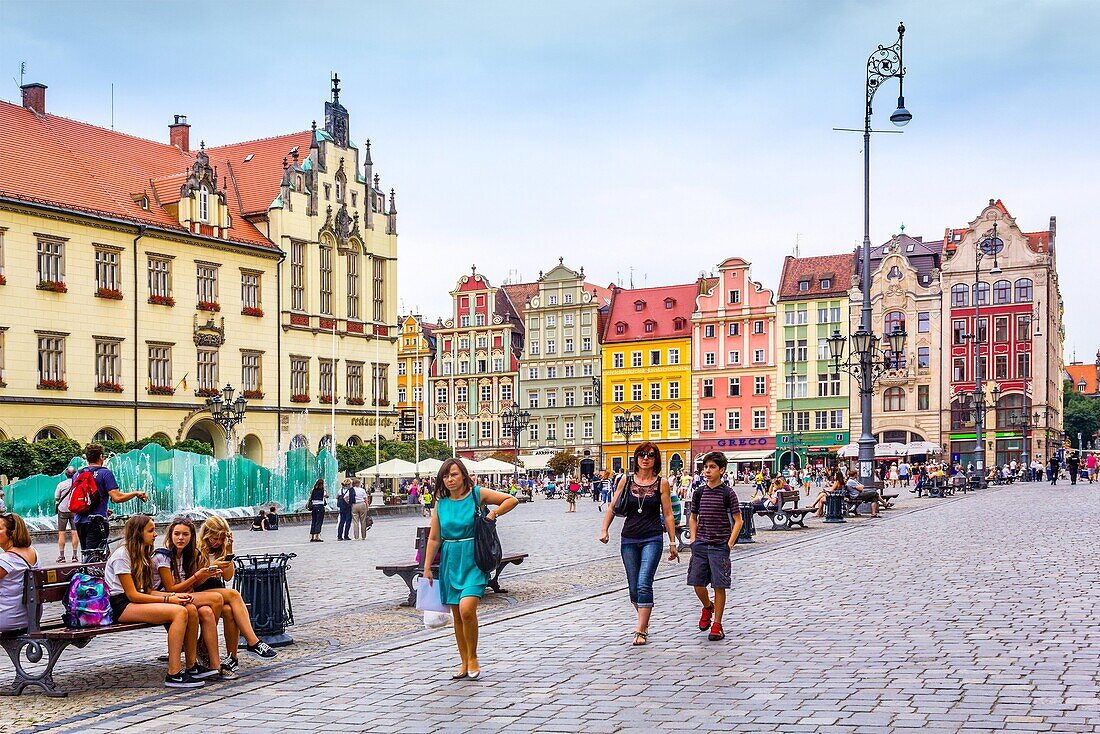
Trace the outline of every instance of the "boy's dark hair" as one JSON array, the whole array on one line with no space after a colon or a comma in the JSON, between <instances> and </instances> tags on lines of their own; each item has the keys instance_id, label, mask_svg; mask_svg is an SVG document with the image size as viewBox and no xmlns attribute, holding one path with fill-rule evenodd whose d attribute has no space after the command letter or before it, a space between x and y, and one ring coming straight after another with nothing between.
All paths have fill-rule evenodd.
<instances>
[{"instance_id":1,"label":"boy's dark hair","mask_svg":"<svg viewBox=\"0 0 1100 734\"><path fill-rule=\"evenodd\" d=\"M98 443L89 443L85 449L85 457L87 462L91 464L96 463L102 459L104 455L104 447Z\"/></svg>"},{"instance_id":2,"label":"boy's dark hair","mask_svg":"<svg viewBox=\"0 0 1100 734\"><path fill-rule=\"evenodd\" d=\"M724 453L717 451L712 451L704 456L701 463L704 467L708 462L715 464L719 469L723 471L727 468L728 462Z\"/></svg>"}]
</instances>

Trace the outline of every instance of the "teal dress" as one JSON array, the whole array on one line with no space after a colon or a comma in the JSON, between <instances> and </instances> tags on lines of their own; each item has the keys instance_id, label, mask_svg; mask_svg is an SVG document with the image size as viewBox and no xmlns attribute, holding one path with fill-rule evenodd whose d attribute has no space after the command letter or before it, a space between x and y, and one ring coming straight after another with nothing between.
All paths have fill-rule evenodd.
<instances>
[{"instance_id":1,"label":"teal dress","mask_svg":"<svg viewBox=\"0 0 1100 734\"><path fill-rule=\"evenodd\" d=\"M440 498L435 509L439 520L442 547L438 581L440 588L441 603L445 605L458 605L462 597L482 597L488 580L487 574L479 569L475 562L474 537L474 518L477 504L480 500L479 488L475 487L463 500L452 500L448 498Z\"/></svg>"}]
</instances>

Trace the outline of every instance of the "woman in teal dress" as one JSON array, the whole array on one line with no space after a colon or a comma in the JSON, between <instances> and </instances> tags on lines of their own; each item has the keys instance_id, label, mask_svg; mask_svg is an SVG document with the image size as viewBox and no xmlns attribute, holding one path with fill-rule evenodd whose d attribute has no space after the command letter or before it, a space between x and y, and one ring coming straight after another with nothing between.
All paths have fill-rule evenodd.
<instances>
[{"instance_id":1,"label":"woman in teal dress","mask_svg":"<svg viewBox=\"0 0 1100 734\"><path fill-rule=\"evenodd\" d=\"M432 516L426 558L433 559L440 550L439 578L434 580L430 563L425 563L424 577L433 583L438 583L442 603L451 607L454 623L454 629L461 665L451 679L478 679L481 671L477 654L478 632L477 605L484 592L489 577L475 564L474 537L474 518L478 506L492 506L487 518L493 520L513 509L519 503L516 498L501 492L477 487L463 463L453 458L444 461L437 475L435 483L436 506Z\"/></svg>"}]
</instances>

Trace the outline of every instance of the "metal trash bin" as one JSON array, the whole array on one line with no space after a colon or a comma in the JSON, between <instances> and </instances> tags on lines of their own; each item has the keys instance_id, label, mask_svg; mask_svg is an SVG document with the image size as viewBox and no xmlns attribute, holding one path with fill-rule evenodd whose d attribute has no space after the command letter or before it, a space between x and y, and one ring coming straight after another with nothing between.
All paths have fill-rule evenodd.
<instances>
[{"instance_id":1,"label":"metal trash bin","mask_svg":"<svg viewBox=\"0 0 1100 734\"><path fill-rule=\"evenodd\" d=\"M268 554L237 556L234 560L236 568L234 578L234 588L241 593L245 604L249 606L250 618L255 632L264 642L273 647L291 645L294 641L285 631L287 626L294 624L293 613L286 574L289 559L296 558L296 553L284 554Z\"/></svg>"},{"instance_id":2,"label":"metal trash bin","mask_svg":"<svg viewBox=\"0 0 1100 734\"><path fill-rule=\"evenodd\" d=\"M755 535L754 518L754 511L752 503L740 503L740 510L743 523L737 538L737 543L751 543L755 542L752 536Z\"/></svg>"}]
</instances>

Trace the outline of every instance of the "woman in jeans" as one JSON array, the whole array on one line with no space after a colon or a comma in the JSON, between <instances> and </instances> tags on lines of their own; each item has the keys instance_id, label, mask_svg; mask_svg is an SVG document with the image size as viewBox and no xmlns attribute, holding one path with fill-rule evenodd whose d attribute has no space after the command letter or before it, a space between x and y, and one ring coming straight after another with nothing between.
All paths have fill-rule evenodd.
<instances>
[{"instance_id":1,"label":"woman in jeans","mask_svg":"<svg viewBox=\"0 0 1100 734\"><path fill-rule=\"evenodd\" d=\"M323 478L319 478L316 482L312 490L307 506L311 513L310 542L323 542L320 535L325 513L325 503L328 497Z\"/></svg>"},{"instance_id":2,"label":"woman in jeans","mask_svg":"<svg viewBox=\"0 0 1100 734\"><path fill-rule=\"evenodd\" d=\"M630 599L637 612L637 627L634 633L633 646L646 645L653 604L653 581L662 552L663 531L670 539L669 560L679 560L669 483L660 476L661 458L657 445L647 441L635 449L633 460L634 472L626 474L620 481L604 517L599 541L606 544L609 540L609 529L614 516L613 511L620 493L627 492L626 511L621 537L621 552L627 576Z\"/></svg>"}]
</instances>

